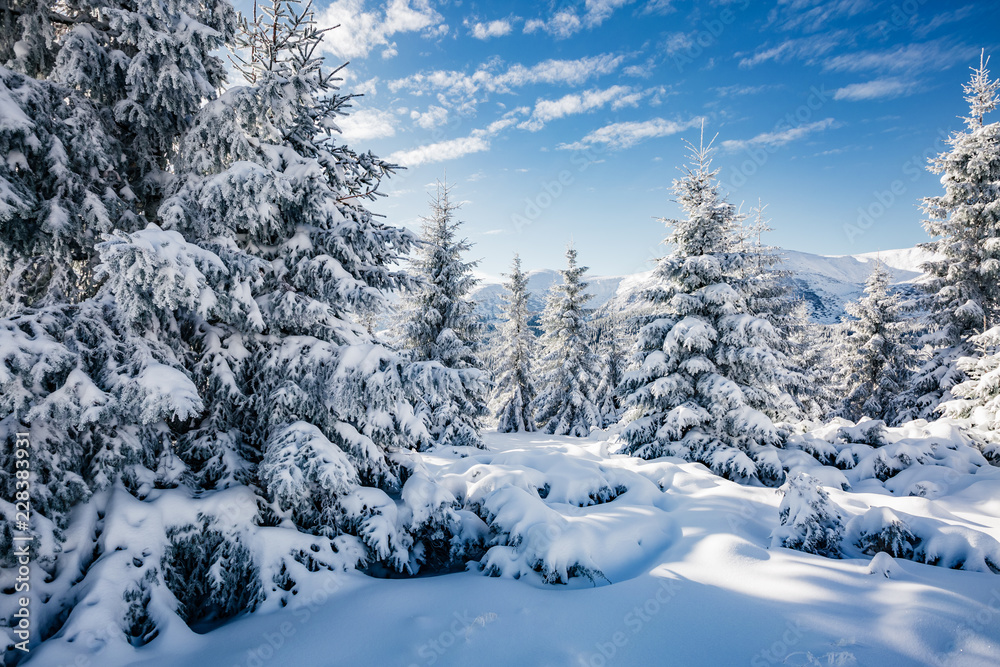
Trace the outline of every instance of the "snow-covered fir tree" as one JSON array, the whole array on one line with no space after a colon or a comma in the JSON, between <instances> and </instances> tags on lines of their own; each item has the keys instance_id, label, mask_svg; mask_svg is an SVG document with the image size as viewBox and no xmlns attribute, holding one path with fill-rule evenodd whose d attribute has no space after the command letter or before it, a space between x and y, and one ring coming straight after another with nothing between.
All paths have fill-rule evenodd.
<instances>
[{"instance_id":1,"label":"snow-covered fir tree","mask_svg":"<svg viewBox=\"0 0 1000 667\"><path fill-rule=\"evenodd\" d=\"M0 93L4 122L0 122L0 147L13 158L0 166L0 261L0 296L4 304L1 314L15 312L26 306L79 300L94 293L95 243L111 229L134 231L143 228L142 214L153 219L160 194L169 181L177 137L186 129L199 106L221 86L226 74L223 61L213 53L234 35L235 13L227 0L182 0L165 4L144 0L126 3L116 0L58 3L41 0L18 0L0 9L0 23L9 26L0 42L0 61L12 69L0 68Z\"/></svg>"},{"instance_id":2,"label":"snow-covered fir tree","mask_svg":"<svg viewBox=\"0 0 1000 667\"><path fill-rule=\"evenodd\" d=\"M424 420L435 444L482 447L481 420L486 413L488 378L480 358L482 326L475 314L475 305L469 295L477 281L472 272L477 262L464 260L463 256L472 248L467 240L458 236L461 223L456 216L457 205L450 200L450 186L439 182L431 205L431 214L424 218L419 252L412 264L417 285L407 296L402 346L409 352L411 362L405 370L406 384L418 413Z\"/></svg>"},{"instance_id":3,"label":"snow-covered fir tree","mask_svg":"<svg viewBox=\"0 0 1000 667\"><path fill-rule=\"evenodd\" d=\"M1000 320L1000 157L1000 122L985 123L986 116L997 108L1000 81L990 78L987 58L982 58L964 89L969 107L964 129L953 133L947 141L951 149L932 160L929 170L941 176L944 194L923 199L923 209L928 217L923 226L934 240L919 246L936 256L922 267L931 277L923 286L928 294L925 306L930 313L931 333L924 339L934 347L932 358L915 374L909 394L909 415L932 417L940 401L951 399L951 388L967 378L957 361L960 357L975 357L977 352L972 337L997 325Z\"/></svg>"},{"instance_id":4,"label":"snow-covered fir tree","mask_svg":"<svg viewBox=\"0 0 1000 667\"><path fill-rule=\"evenodd\" d=\"M734 253L742 256L739 261L738 280L733 286L746 297L747 312L770 323L777 335L769 344L772 350L781 354L783 368L782 384L787 394L780 400L765 403L762 409L772 419L783 420L797 418L814 399L815 388L807 378L808 366L795 364L797 334L808 324L808 316L799 297L794 294L790 272L782 268L780 248L763 243L763 237L772 230L764 214L766 205L759 201L746 216L738 215ZM754 384L754 377L750 375L730 378L745 384Z\"/></svg>"},{"instance_id":5,"label":"snow-covered fir tree","mask_svg":"<svg viewBox=\"0 0 1000 667\"><path fill-rule=\"evenodd\" d=\"M602 418L600 426L606 427L619 421L622 413L621 399L618 393L618 389L625 371L625 360L621 344L622 332L617 316L613 314L607 314L598 321L594 327L596 334L595 346L598 351L600 370L599 380L595 393L595 400Z\"/></svg>"},{"instance_id":6,"label":"snow-covered fir tree","mask_svg":"<svg viewBox=\"0 0 1000 667\"><path fill-rule=\"evenodd\" d=\"M800 374L803 384L793 383L789 388L799 402L804 416L812 420L823 420L838 406L843 394L843 388L836 388L835 351L842 350L838 343L840 339L836 328L811 321L807 304L801 300L793 311L794 323L789 335L789 359L791 367Z\"/></svg>"},{"instance_id":7,"label":"snow-covered fir tree","mask_svg":"<svg viewBox=\"0 0 1000 667\"><path fill-rule=\"evenodd\" d=\"M890 274L877 260L866 283L864 294L858 301L847 304L846 311L854 319L843 323L845 330L844 355L835 362L838 372L834 382L844 390L843 399L837 414L856 422L865 417L882 420L891 425L896 423L900 416L900 400L915 365L915 356L908 335L908 324L903 318L903 308L900 295L889 290Z\"/></svg>"},{"instance_id":8,"label":"snow-covered fir tree","mask_svg":"<svg viewBox=\"0 0 1000 667\"><path fill-rule=\"evenodd\" d=\"M497 337L498 347L496 358L496 369L492 410L498 421L497 428L499 432L528 432L536 430L529 403L535 398L535 383L533 375L532 362L535 345L535 335L528 325L530 313L528 305L527 276L522 270L520 258L516 253L504 287L506 292L502 307L504 320Z\"/></svg>"},{"instance_id":9,"label":"snow-covered fir tree","mask_svg":"<svg viewBox=\"0 0 1000 667\"><path fill-rule=\"evenodd\" d=\"M646 312L635 350L637 368L626 374L621 386L627 411L623 419L629 423L622 432L625 451L648 459L671 454L703 463L717 473L736 480L780 484L785 476L774 449L783 439L767 413L779 413L794 407L794 401L784 388L788 374L779 333L753 302L754 291L747 288L748 262L757 261L758 255L741 250L740 216L721 193L716 171L711 166L711 146L691 146L691 163L672 185L678 202L687 215L686 219L665 221L670 229L666 242L673 251L659 261L642 295Z\"/></svg>"},{"instance_id":10,"label":"snow-covered fir tree","mask_svg":"<svg viewBox=\"0 0 1000 667\"><path fill-rule=\"evenodd\" d=\"M543 331L537 365L540 372L539 392L531 405L538 428L550 434L586 437L594 427L601 427L603 423L600 410L595 402L600 375L599 360L592 347L593 337L589 320L590 312L585 306L591 295L585 291L588 284L583 279L588 267L577 266L577 250L571 245L566 249L567 268L560 271L563 281L550 289L542 316Z\"/></svg>"},{"instance_id":11,"label":"snow-covered fir tree","mask_svg":"<svg viewBox=\"0 0 1000 667\"><path fill-rule=\"evenodd\" d=\"M1000 326L996 326L972 338L971 342L979 353L975 356L965 357L958 359L958 368L970 378L952 388L952 394L956 397L941 406L948 416L959 418L971 418L974 424L983 428L1000 432Z\"/></svg>"}]
</instances>

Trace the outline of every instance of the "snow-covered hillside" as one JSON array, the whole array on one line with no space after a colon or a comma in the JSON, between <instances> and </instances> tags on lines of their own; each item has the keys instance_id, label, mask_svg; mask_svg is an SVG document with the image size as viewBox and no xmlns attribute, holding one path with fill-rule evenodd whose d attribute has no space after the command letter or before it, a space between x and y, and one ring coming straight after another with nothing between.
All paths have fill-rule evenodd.
<instances>
[{"instance_id":1,"label":"snow-covered hillside","mask_svg":"<svg viewBox=\"0 0 1000 667\"><path fill-rule=\"evenodd\" d=\"M923 276L919 266L931 257L927 252L918 248L907 248L850 255L827 256L791 250L781 250L784 259L783 268L791 272L798 294L807 301L812 317L819 323L836 323L844 313L844 305L860 297L875 260L881 261L888 268L897 289L907 294L915 293L914 284ZM589 277L588 291L594 295L588 305L596 309L608 304L613 309L640 285L650 272L643 272L625 276L605 276ZM499 282L483 280L471 296L477 301L479 314L489 322L499 316L503 289ZM529 272L529 304L534 311L543 309L546 290L561 279L558 271L545 269Z\"/></svg>"}]
</instances>

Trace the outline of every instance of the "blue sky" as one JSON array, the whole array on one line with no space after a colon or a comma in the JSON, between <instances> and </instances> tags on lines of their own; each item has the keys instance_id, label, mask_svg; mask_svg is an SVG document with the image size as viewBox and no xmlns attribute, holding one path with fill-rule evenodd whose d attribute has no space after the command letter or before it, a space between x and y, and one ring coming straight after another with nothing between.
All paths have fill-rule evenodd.
<instances>
[{"instance_id":1,"label":"blue sky","mask_svg":"<svg viewBox=\"0 0 1000 667\"><path fill-rule=\"evenodd\" d=\"M507 270L513 252L520 252L526 268L560 268L567 241L575 242L581 262L600 275L640 272L663 250L664 225L655 218L678 216L669 188L685 158L684 139L697 141L703 118L708 138L717 134L715 164L734 204L767 203L774 245L823 254L845 254L911 246L925 239L917 199L940 191L937 177L925 171L926 158L945 148L943 137L960 126L966 108L961 87L983 48L996 54L1000 75L1000 3L903 0L776 0L766 1L600 0L521 3L340 0L316 5L322 25L341 24L324 41L330 64L350 60L343 91L365 93L342 128L350 143L410 167L384 184L388 196L371 207L395 223L418 228L433 182L448 175L483 273L496 275Z\"/></svg>"}]
</instances>

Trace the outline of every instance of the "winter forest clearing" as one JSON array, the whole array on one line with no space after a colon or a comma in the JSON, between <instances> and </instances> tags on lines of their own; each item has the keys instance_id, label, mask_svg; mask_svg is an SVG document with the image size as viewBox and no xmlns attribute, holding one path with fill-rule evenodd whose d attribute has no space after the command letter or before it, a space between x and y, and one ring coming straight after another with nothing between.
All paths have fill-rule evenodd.
<instances>
[{"instance_id":1,"label":"winter forest clearing","mask_svg":"<svg viewBox=\"0 0 1000 667\"><path fill-rule=\"evenodd\" d=\"M355 103L343 70L328 67L329 12L288 0L235 8L226 0L60 2L0 0L0 468L0 636L9 665L678 665L997 665L1000 656L1000 123L992 121L1000 96L986 50L977 49L969 76L948 83L964 110L929 163L937 193L919 199L928 240L913 249L832 257L786 252L773 245L766 204L738 206L721 178L735 145L710 129L726 115L641 127L620 123L601 138L687 135L686 154L665 192L676 212L654 224L665 237L650 271L592 281L580 240L565 245L565 266L543 289L515 252L502 285L483 285L457 184L437 179L419 226L373 211L403 168L459 157L448 140L381 159L346 142ZM592 91L562 104L508 109L477 140L514 126L534 133L555 119L611 103ZM511 68L492 92L566 69L565 62L544 71ZM581 24L598 27L623 3L588 3ZM523 33L573 31L564 10L558 23L525 21ZM507 34L497 21L466 26L475 40ZM399 1L386 8L412 21L432 9ZM617 89L617 109L660 94ZM851 83L832 97L854 101L876 94ZM970 9L938 16L917 32L960 21ZM485 86L482 71L457 87ZM903 79L879 83L903 96ZM670 13L655 1L638 12ZM383 59L396 55L385 31ZM778 57L766 50L740 64Z\"/></svg>"}]
</instances>

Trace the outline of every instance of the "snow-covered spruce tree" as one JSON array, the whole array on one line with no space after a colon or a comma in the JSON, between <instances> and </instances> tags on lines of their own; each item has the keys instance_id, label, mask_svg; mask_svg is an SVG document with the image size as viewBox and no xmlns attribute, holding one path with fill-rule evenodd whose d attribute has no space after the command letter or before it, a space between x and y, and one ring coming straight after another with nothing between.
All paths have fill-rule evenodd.
<instances>
[{"instance_id":1,"label":"snow-covered spruce tree","mask_svg":"<svg viewBox=\"0 0 1000 667\"><path fill-rule=\"evenodd\" d=\"M739 225L736 231L735 253L742 256L737 263L740 267L737 280L732 286L745 295L748 314L759 317L770 323L777 335L770 342L771 349L781 355L783 370L782 385L787 393L778 400L765 402L761 410L773 419L783 420L799 418L804 408L810 404L815 389L808 380L805 367L796 364L796 339L800 329L806 325L800 299L794 294L790 271L781 268L783 260L778 247L767 245L762 240L764 235L772 231L764 214L766 205L759 201L746 217L737 215ZM745 366L750 375L734 375L730 378L742 384L754 385L754 368ZM740 366L731 369L738 374Z\"/></svg>"},{"instance_id":2,"label":"snow-covered spruce tree","mask_svg":"<svg viewBox=\"0 0 1000 667\"><path fill-rule=\"evenodd\" d=\"M621 346L621 329L616 314L607 314L598 321L594 327L596 334L596 347L599 351L600 374L595 394L595 400L602 418L600 426L605 427L618 422L622 414L621 401L618 391L624 372L625 361Z\"/></svg>"},{"instance_id":3,"label":"snow-covered spruce tree","mask_svg":"<svg viewBox=\"0 0 1000 667\"><path fill-rule=\"evenodd\" d=\"M542 316L543 334L541 338L537 366L540 372L540 389L531 406L537 426L547 433L559 435L587 436L592 428L602 426L601 412L595 402L600 373L599 360L592 348L593 337L589 321L590 311L584 306L592 296L585 292L588 283L582 279L588 268L577 266L577 251L571 245L566 249L567 268L560 271L563 281L550 289Z\"/></svg>"},{"instance_id":4,"label":"snow-covered spruce tree","mask_svg":"<svg viewBox=\"0 0 1000 667\"><path fill-rule=\"evenodd\" d=\"M673 455L704 463L717 473L735 480L780 484L785 477L774 448L782 443L782 436L767 414L795 404L784 388L788 373L779 333L751 302L752 293L744 290L749 261L755 261L755 255L741 250L740 216L721 194L716 171L711 168L711 146L698 147L691 145L691 164L672 185L678 202L687 215L686 219L665 221L670 229L666 242L673 251L659 261L643 293L645 325L640 330L635 350L637 368L625 374L621 387L626 407L623 451L646 458Z\"/></svg>"},{"instance_id":5,"label":"snow-covered spruce tree","mask_svg":"<svg viewBox=\"0 0 1000 667\"><path fill-rule=\"evenodd\" d=\"M0 67L0 153L6 158L0 161L0 315L13 315L28 307L77 302L93 291L93 270L96 263L95 243L101 233L116 227L131 228L137 224L127 189L114 173L122 155L113 124L107 121L107 109L78 92L50 81L40 81Z\"/></svg>"},{"instance_id":6,"label":"snow-covered spruce tree","mask_svg":"<svg viewBox=\"0 0 1000 667\"><path fill-rule=\"evenodd\" d=\"M840 558L844 527L840 510L816 479L805 473L800 472L789 478L786 487L782 489L783 498L779 508L780 526L772 532L772 547L783 547L833 558Z\"/></svg>"},{"instance_id":7,"label":"snow-covered spruce tree","mask_svg":"<svg viewBox=\"0 0 1000 667\"><path fill-rule=\"evenodd\" d=\"M411 357L404 373L405 383L416 408L436 444L483 447L479 425L486 412L488 378L479 357L481 325L475 314L475 304L468 295L477 282L472 272L477 263L464 261L463 256L471 247L468 241L457 236L461 223L454 214L458 207L450 201L450 186L439 182L431 207L431 215L424 218L419 253L413 264L417 286L407 295L402 344Z\"/></svg>"},{"instance_id":8,"label":"snow-covered spruce tree","mask_svg":"<svg viewBox=\"0 0 1000 667\"><path fill-rule=\"evenodd\" d=\"M902 307L899 295L889 291L889 274L877 260L866 283L864 294L858 301L846 305L847 313L855 319L842 323L846 330L844 345L846 354L835 363L838 372L834 382L843 388L845 393L837 414L856 422L865 417L882 420L891 426L900 419L900 400L915 365L915 357L912 346L907 339L908 325L902 318Z\"/></svg>"},{"instance_id":9,"label":"snow-covered spruce tree","mask_svg":"<svg viewBox=\"0 0 1000 667\"><path fill-rule=\"evenodd\" d=\"M975 357L963 357L958 360L958 366L970 379L953 387L952 392L956 398L941 405L947 416L962 418L971 418L975 424L987 429L1000 432L1000 325L973 337L971 341L978 351Z\"/></svg>"},{"instance_id":10,"label":"snow-covered spruce tree","mask_svg":"<svg viewBox=\"0 0 1000 667\"><path fill-rule=\"evenodd\" d=\"M178 136L187 127L196 109L223 84L225 70L222 60L211 54L232 36L236 14L226 0L183 0L165 5L149 0L54 3L44 0L18 0L0 9L0 23L11 28L0 41L0 57L12 70L0 68L0 98L4 98L4 122L0 122L0 149L13 157L0 167L0 273L0 314L16 312L27 305L74 302L94 293L95 244L102 233L117 229L133 232L145 225L136 212L152 218L161 189L167 183Z\"/></svg>"},{"instance_id":11,"label":"snow-covered spruce tree","mask_svg":"<svg viewBox=\"0 0 1000 667\"><path fill-rule=\"evenodd\" d=\"M923 226L934 240L919 246L935 254L935 259L924 264L923 268L931 277L923 286L927 293L926 304L933 332L924 338L936 348L930 360L914 376L909 398L909 415L932 417L940 402L951 398L951 388L967 378L956 362L961 357L976 357L976 349L970 338L997 325L1000 319L1000 122L985 123L985 116L997 108L1000 81L991 79L987 68L988 58L981 59L979 67L973 69L971 80L964 87L969 108L964 130L956 132L947 140L951 148L931 161L929 169L940 176L945 194L923 199L923 209L928 217Z\"/></svg>"},{"instance_id":12,"label":"snow-covered spruce tree","mask_svg":"<svg viewBox=\"0 0 1000 667\"><path fill-rule=\"evenodd\" d=\"M529 405L535 396L535 384L533 376L532 361L535 344L535 335L528 326L529 310L527 302L527 276L521 269L521 258L515 254L510 272L504 285L506 292L503 305L504 322L498 335L497 366L492 410L498 421L497 432L528 432L536 430Z\"/></svg>"}]
</instances>

